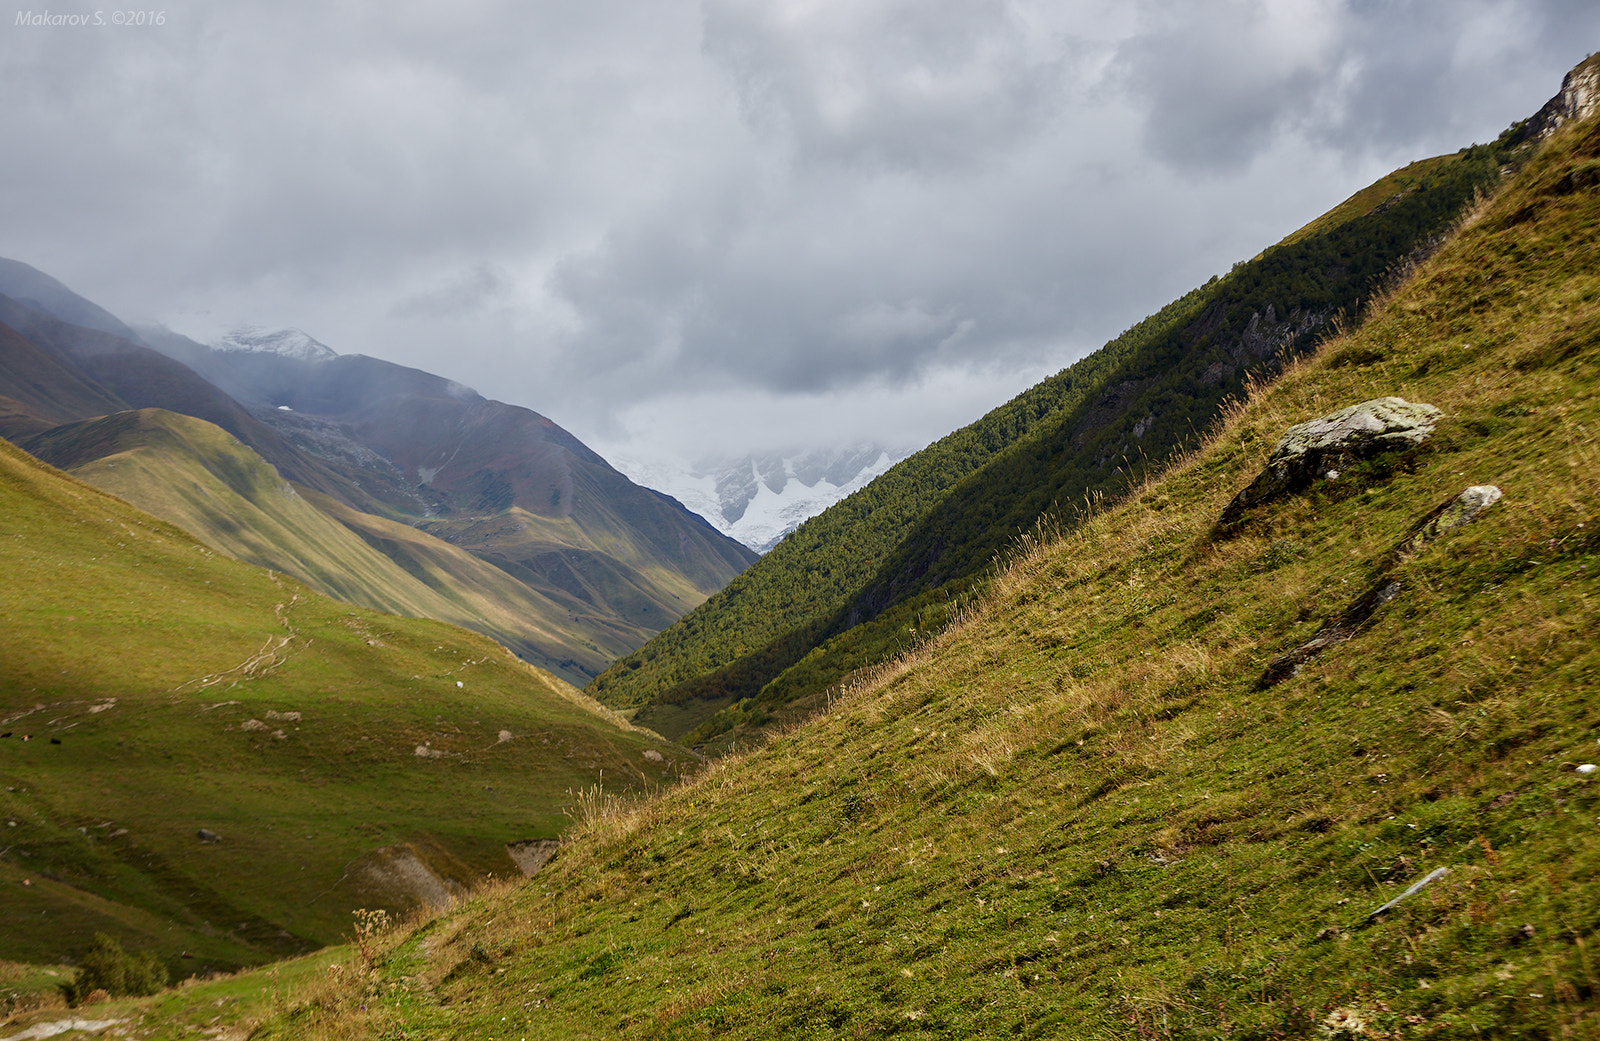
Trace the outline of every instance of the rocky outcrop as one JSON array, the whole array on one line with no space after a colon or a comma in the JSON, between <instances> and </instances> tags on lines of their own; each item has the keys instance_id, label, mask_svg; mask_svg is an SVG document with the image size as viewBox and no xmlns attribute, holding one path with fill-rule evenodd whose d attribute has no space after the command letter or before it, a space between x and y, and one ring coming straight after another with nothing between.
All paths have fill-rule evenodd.
<instances>
[{"instance_id":1,"label":"rocky outcrop","mask_svg":"<svg viewBox=\"0 0 1600 1041\"><path fill-rule=\"evenodd\" d=\"M1140 380L1127 380L1118 383L1106 390L1086 411L1073 433L1072 443L1077 446L1083 446L1092 435L1112 425L1124 416L1134 405L1153 380L1147 379Z\"/></svg>"},{"instance_id":2,"label":"rocky outcrop","mask_svg":"<svg viewBox=\"0 0 1600 1041\"><path fill-rule=\"evenodd\" d=\"M421 836L408 841L376 849L350 862L336 888L346 891L365 906L382 908L401 913L422 907L440 908L449 906L454 899L465 894L481 880L473 870L430 838Z\"/></svg>"},{"instance_id":3,"label":"rocky outcrop","mask_svg":"<svg viewBox=\"0 0 1600 1041\"><path fill-rule=\"evenodd\" d=\"M1560 92L1542 107L1526 124L1525 133L1529 138L1545 139L1567 123L1581 120L1600 110L1600 53L1590 56L1564 76Z\"/></svg>"},{"instance_id":4,"label":"rocky outcrop","mask_svg":"<svg viewBox=\"0 0 1600 1041\"><path fill-rule=\"evenodd\" d=\"M1441 505L1414 525L1410 533L1396 547L1392 555L1395 563L1418 554L1448 531L1471 522L1484 510L1498 502L1502 496L1501 490L1493 485L1477 485L1466 488L1461 494Z\"/></svg>"},{"instance_id":5,"label":"rocky outcrop","mask_svg":"<svg viewBox=\"0 0 1600 1041\"><path fill-rule=\"evenodd\" d=\"M560 840L552 838L524 840L507 844L506 851L524 876L530 876L536 873L556 855L560 845Z\"/></svg>"},{"instance_id":6,"label":"rocky outcrop","mask_svg":"<svg viewBox=\"0 0 1600 1041\"><path fill-rule=\"evenodd\" d=\"M1295 340L1325 323L1327 316L1325 312L1306 312L1296 309L1282 319L1277 316L1275 306L1269 303L1264 311L1254 312L1245 328L1234 342L1225 348L1236 364L1244 365L1279 357Z\"/></svg>"},{"instance_id":7,"label":"rocky outcrop","mask_svg":"<svg viewBox=\"0 0 1600 1041\"><path fill-rule=\"evenodd\" d=\"M1237 494L1221 514L1218 527L1225 530L1237 524L1253 508L1288 495L1302 492L1318 479L1337 478L1340 471L1356 462L1387 452L1415 448L1431 435L1441 415L1437 408L1395 397L1385 397L1364 402L1289 428L1275 447L1265 467L1249 486Z\"/></svg>"}]
</instances>

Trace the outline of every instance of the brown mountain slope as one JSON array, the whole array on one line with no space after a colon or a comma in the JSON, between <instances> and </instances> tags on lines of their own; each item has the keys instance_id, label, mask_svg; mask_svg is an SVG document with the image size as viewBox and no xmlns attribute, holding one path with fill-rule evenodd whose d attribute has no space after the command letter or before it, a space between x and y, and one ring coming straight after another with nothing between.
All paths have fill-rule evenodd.
<instances>
[{"instance_id":1,"label":"brown mountain slope","mask_svg":"<svg viewBox=\"0 0 1600 1041\"><path fill-rule=\"evenodd\" d=\"M8 325L0 323L0 428L10 437L24 436L88 416L105 414L127 408L126 404L102 387L84 378L54 355Z\"/></svg>"}]
</instances>

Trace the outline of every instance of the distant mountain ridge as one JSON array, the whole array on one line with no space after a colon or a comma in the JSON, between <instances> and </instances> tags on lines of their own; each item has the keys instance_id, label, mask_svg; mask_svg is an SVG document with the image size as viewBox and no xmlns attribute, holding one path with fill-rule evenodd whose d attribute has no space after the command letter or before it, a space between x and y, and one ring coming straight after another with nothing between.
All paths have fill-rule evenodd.
<instances>
[{"instance_id":1,"label":"distant mountain ridge","mask_svg":"<svg viewBox=\"0 0 1600 1041\"><path fill-rule=\"evenodd\" d=\"M267 353L307 361L326 361L338 357L338 353L297 328L275 329L253 325L236 326L210 345L217 350Z\"/></svg>"},{"instance_id":2,"label":"distant mountain ridge","mask_svg":"<svg viewBox=\"0 0 1600 1041\"><path fill-rule=\"evenodd\" d=\"M308 550L285 545L276 556L262 542L250 560L293 573L332 595L349 596L366 605L413 614L439 594L455 604L444 617L504 641L525 658L580 684L700 602L757 557L660 492L635 485L560 426L530 410L493 401L442 377L360 355L342 355L299 330L234 329L212 347L161 329L132 330L43 273L13 260L0 267L0 436L37 438L54 428L132 409L160 409L212 423L226 431L300 489L317 508L411 575L414 590L369 568L359 577L295 571ZM505 608L516 603L526 621L494 620ZM177 505L178 498L152 493L145 503ZM105 329L77 325L59 315L87 317ZM73 466L91 464L79 451Z\"/></svg>"},{"instance_id":3,"label":"distant mountain ridge","mask_svg":"<svg viewBox=\"0 0 1600 1041\"><path fill-rule=\"evenodd\" d=\"M73 292L54 278L22 262L0 257L0 291L24 304L67 323L106 333L131 341L138 341L137 333L111 313Z\"/></svg>"},{"instance_id":4,"label":"distant mountain ridge","mask_svg":"<svg viewBox=\"0 0 1600 1041\"><path fill-rule=\"evenodd\" d=\"M328 465L374 483L366 489L384 503L386 517L452 530L513 506L550 522L570 521L593 540L612 542L619 561L643 572L679 571L693 587L666 594L671 599L710 594L754 557L666 495L634 484L560 425L530 410L487 399L468 387L436 375L361 355L308 358L297 352L214 350L191 343L180 351L193 367L252 407L255 416ZM554 552L547 536L540 536L541 552ZM157 345L180 354L171 339ZM295 342L289 333L275 342ZM371 465L372 453L384 464Z\"/></svg>"}]
</instances>

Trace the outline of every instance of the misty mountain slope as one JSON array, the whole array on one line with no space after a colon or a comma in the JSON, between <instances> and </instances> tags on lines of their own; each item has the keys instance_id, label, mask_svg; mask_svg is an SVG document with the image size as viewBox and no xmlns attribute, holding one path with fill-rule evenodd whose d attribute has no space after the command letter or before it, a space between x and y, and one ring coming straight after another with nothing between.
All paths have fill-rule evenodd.
<instances>
[{"instance_id":1,"label":"misty mountain slope","mask_svg":"<svg viewBox=\"0 0 1600 1041\"><path fill-rule=\"evenodd\" d=\"M531 411L488 401L469 389L427 373L360 356L342 357L302 335L257 334L246 349L219 352L158 329L137 334L166 353L0 297L0 319L19 331L0 345L11 363L1 380L0 434L29 437L55 425L133 408L155 407L213 422L257 452L325 514L339 516L362 542L342 535L303 540L276 526L291 542L277 547L252 521L235 529L251 532L252 547L229 543L229 552L296 574L331 595L406 614L436 617L492 635L527 658L581 684L703 600L755 556L666 497L632 484L560 427ZM469 533L515 504L550 520L523 558L506 555L504 540L474 546ZM431 516L452 545L427 545L425 536L374 535L381 518L409 522ZM205 518L191 509L182 522L207 539L233 524L213 507ZM92 313L96 307L50 280L58 288L46 297L68 314ZM164 491L145 489L146 502L176 504L190 495L188 485ZM254 415L223 388L242 394L254 385ZM367 546L392 557L392 564L373 560Z\"/></svg>"},{"instance_id":2,"label":"misty mountain slope","mask_svg":"<svg viewBox=\"0 0 1600 1041\"><path fill-rule=\"evenodd\" d=\"M198 352L190 348L200 370L257 408L257 414L307 451L388 497L389 515L400 520L478 518L516 507L534 515L573 522L576 542L585 541L641 573L661 569L684 575L702 596L717 589L755 557L665 496L632 483L559 425L531 410L486 399L469 388L423 371L363 356L344 355L318 360L286 356L269 351L213 350ZM388 468L376 483L365 480L372 471Z\"/></svg>"},{"instance_id":3,"label":"misty mountain slope","mask_svg":"<svg viewBox=\"0 0 1600 1041\"><path fill-rule=\"evenodd\" d=\"M1117 495L1146 467L1191 444L1252 379L1270 378L1285 362L1317 340L1338 314L1355 315L1390 270L1438 236L1476 192L1496 181L1510 144L1505 141L1406 167L1332 211L1336 215L1180 299L1103 348L977 423L905 462L863 492L809 522L707 605L601 676L589 689L608 704L650 704L636 718L664 732L702 742L730 732L743 739L793 703L811 704L830 684L905 647L944 620L1000 550L1047 512L1073 507L1089 495ZM981 442L988 450L950 462L952 444Z\"/></svg>"},{"instance_id":4,"label":"misty mountain slope","mask_svg":"<svg viewBox=\"0 0 1600 1041\"><path fill-rule=\"evenodd\" d=\"M387 500L388 514L485 560L562 607L546 624L575 634L562 648L542 648L544 660L571 676L592 676L697 605L756 557L666 496L634 484L557 424L530 410L491 401L458 384L427 373L358 355L313 361L258 352L214 351L203 369L228 375L229 385L254 388L260 416L301 448Z\"/></svg>"},{"instance_id":5,"label":"misty mountain slope","mask_svg":"<svg viewBox=\"0 0 1600 1041\"><path fill-rule=\"evenodd\" d=\"M481 636L434 621L397 618L324 598L294 581L213 553L190 536L3 443L0 451L0 691L0 818L8 822L0 854L0 958L47 962L82 953L97 930L158 954L179 975L255 963L345 937L353 908L383 906L399 913L417 902L417 892L373 868L395 859L436 866L443 888L516 871L504 844L559 834L571 791L599 783L627 787L656 781L683 753L632 729L555 677L523 664ZM192 437L198 421L182 420L175 429Z\"/></svg>"},{"instance_id":6,"label":"misty mountain slope","mask_svg":"<svg viewBox=\"0 0 1600 1041\"><path fill-rule=\"evenodd\" d=\"M0 293L10 297L35 310L52 315L70 324L103 332L122 339L137 342L139 337L132 329L111 313L75 293L58 280L22 262L0 257Z\"/></svg>"},{"instance_id":7,"label":"misty mountain slope","mask_svg":"<svg viewBox=\"0 0 1600 1041\"><path fill-rule=\"evenodd\" d=\"M1600 679L1600 394L1600 120L1560 136L1353 335L1332 339L1228 416L1211 440L1125 500L1019 556L960 624L863 680L825 714L638 807L596 811L541 879L390 935L345 988L304 990L248 1023L267 1039L345 1023L361 1036L487 1038L936 1036L941 1037L1534 1038L1594 1036L1600 1025L1593 957L1600 940L1600 856L1593 692ZM1443 414L1433 437L1411 453L1390 453L1255 510L1231 536L1217 533L1219 514L1258 473L1288 426L1386 394L1435 405ZM1273 660L1308 641L1377 584L1399 586L1388 604L1281 683L1262 679ZM1419 552L1417 523L1473 485L1497 485L1505 498Z\"/></svg>"},{"instance_id":8,"label":"misty mountain slope","mask_svg":"<svg viewBox=\"0 0 1600 1041\"><path fill-rule=\"evenodd\" d=\"M85 401L71 420L87 419L129 408L159 408L202 419L228 431L256 451L289 480L327 492L340 491L358 507L376 508L374 499L311 457L297 451L285 438L255 418L235 400L187 366L138 342L98 330L81 326L0 295L0 322L6 323L58 361L70 377L90 384L120 404L114 409L95 411L95 402ZM0 436L17 437L37 432L37 426L8 424L0 429ZM66 308L69 314L94 305L82 300L81 305Z\"/></svg>"},{"instance_id":9,"label":"misty mountain slope","mask_svg":"<svg viewBox=\"0 0 1600 1041\"><path fill-rule=\"evenodd\" d=\"M67 364L8 325L0 324L0 428L13 437L23 436L92 415L102 415L125 409L126 404L102 387L78 374Z\"/></svg>"}]
</instances>

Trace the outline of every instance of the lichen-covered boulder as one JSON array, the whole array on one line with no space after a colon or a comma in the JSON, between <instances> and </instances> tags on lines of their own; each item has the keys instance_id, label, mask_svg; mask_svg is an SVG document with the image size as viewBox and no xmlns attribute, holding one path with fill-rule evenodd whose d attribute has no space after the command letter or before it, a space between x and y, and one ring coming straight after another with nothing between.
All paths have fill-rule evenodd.
<instances>
[{"instance_id":1,"label":"lichen-covered boulder","mask_svg":"<svg viewBox=\"0 0 1600 1041\"><path fill-rule=\"evenodd\" d=\"M1333 475L1353 463L1388 451L1410 449L1430 437L1442 413L1429 404L1408 402L1398 397L1386 397L1367 401L1288 428L1259 475L1227 505L1218 522L1225 528L1239 521L1247 511L1266 502L1305 490L1318 478Z\"/></svg>"}]
</instances>

